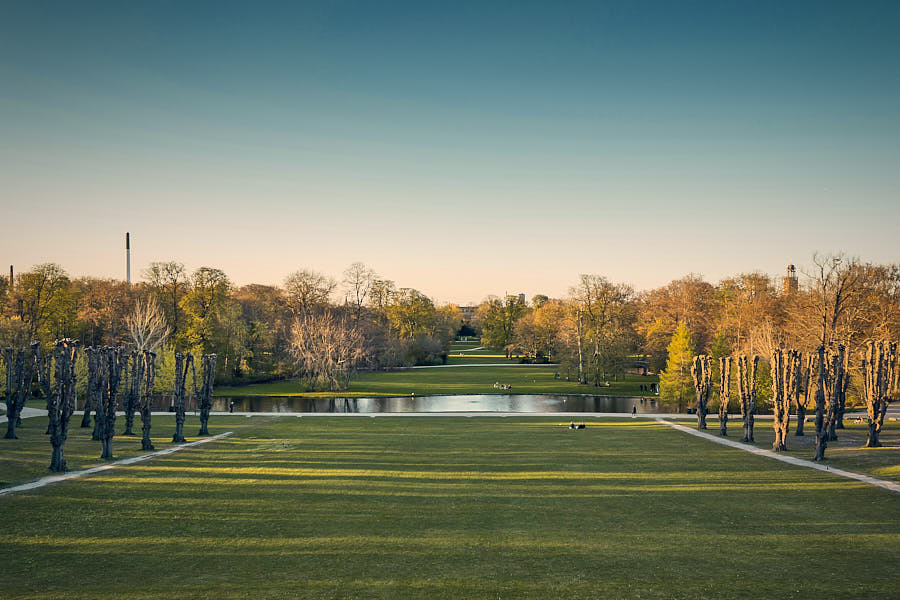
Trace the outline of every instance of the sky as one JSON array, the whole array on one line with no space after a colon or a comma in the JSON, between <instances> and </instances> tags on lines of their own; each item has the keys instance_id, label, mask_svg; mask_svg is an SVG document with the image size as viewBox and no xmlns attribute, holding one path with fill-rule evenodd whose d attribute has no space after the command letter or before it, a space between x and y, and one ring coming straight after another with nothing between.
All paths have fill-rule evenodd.
<instances>
[{"instance_id":1,"label":"sky","mask_svg":"<svg viewBox=\"0 0 900 600\"><path fill-rule=\"evenodd\" d=\"M124 278L124 234L131 231L133 279L153 260L222 268L235 284L281 282L288 273L307 267L339 278L349 264L359 260L402 287L414 287L440 301L468 303L505 292L562 296L581 273L594 273L647 290L693 272L710 281L754 269L779 276L788 263L809 264L813 252L845 252L873 262L900 262L900 2L641 2L182 2L0 1L0 256L21 271L43 262L58 262L71 274Z\"/></svg>"}]
</instances>

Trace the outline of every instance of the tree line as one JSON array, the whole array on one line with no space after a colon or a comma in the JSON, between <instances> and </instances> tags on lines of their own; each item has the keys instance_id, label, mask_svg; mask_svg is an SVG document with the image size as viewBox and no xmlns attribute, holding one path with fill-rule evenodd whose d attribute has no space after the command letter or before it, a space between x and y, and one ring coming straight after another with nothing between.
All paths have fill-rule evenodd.
<instances>
[{"instance_id":1,"label":"tree line","mask_svg":"<svg viewBox=\"0 0 900 600\"><path fill-rule=\"evenodd\" d=\"M712 284L692 274L643 293L599 275L581 274L563 298L536 294L527 303L518 296L488 297L480 303L471 322L464 322L462 312L453 304L439 305L417 289L400 287L359 262L350 266L338 280L310 269L294 271L279 286L255 284L236 287L222 270L204 266L190 273L178 262L152 262L137 284L88 277L72 278L57 264L43 264L17 275L15 282L0 281L0 345L20 347L35 339L49 348L54 339L75 338L87 345L113 345L129 339L125 319L139 302L157 305L170 332L157 377L168 390L174 383L174 353L217 354L216 382L226 384L302 374L313 389L341 389L356 370L438 363L445 359L449 342L460 332L480 335L484 346L527 361L558 363L561 375L591 387L601 387L632 369L662 374L661 399L683 407L693 402L692 357L701 353L711 356L711 381L719 381L719 358L741 354L759 355L760 403L767 408L771 400L771 370L768 363L777 348L845 347L853 357L871 340L900 338L900 264L873 264L842 254L816 255L801 272L779 277L757 272L739 274ZM861 368L855 362L849 368L860 382ZM861 383L853 383L850 392L861 398Z\"/></svg>"}]
</instances>

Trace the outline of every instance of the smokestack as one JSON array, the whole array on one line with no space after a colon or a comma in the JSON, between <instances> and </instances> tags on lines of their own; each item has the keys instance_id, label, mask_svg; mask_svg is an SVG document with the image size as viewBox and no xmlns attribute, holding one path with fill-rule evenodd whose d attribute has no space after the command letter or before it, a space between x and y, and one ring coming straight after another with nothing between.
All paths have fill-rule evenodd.
<instances>
[{"instance_id":1,"label":"smokestack","mask_svg":"<svg viewBox=\"0 0 900 600\"><path fill-rule=\"evenodd\" d=\"M9 282L8 289L11 290L13 289L14 281L14 274L13 265L10 265L10 269Z\"/></svg>"},{"instance_id":2,"label":"smokestack","mask_svg":"<svg viewBox=\"0 0 900 600\"><path fill-rule=\"evenodd\" d=\"M130 270L130 233L126 231L126 281L129 285L131 283Z\"/></svg>"}]
</instances>

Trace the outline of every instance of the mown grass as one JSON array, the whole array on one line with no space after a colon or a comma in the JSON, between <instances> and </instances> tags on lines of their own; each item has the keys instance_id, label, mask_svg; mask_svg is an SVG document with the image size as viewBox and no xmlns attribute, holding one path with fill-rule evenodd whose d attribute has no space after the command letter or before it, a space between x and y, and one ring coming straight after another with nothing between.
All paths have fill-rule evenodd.
<instances>
[{"instance_id":1,"label":"mown grass","mask_svg":"<svg viewBox=\"0 0 900 600\"><path fill-rule=\"evenodd\" d=\"M900 482L900 421L886 421L880 438L881 448L865 448L868 430L865 420L861 423L855 423L851 418L845 418L845 428L836 431L839 440L828 442L825 454L826 459L825 464L838 468ZM795 436L796 422L792 420L789 437L786 441L788 455L811 460L814 455L815 439L815 427L813 422L806 423L803 437ZM755 446L771 450L774 439L774 433L771 420L759 420L754 431ZM718 433L718 425L716 420L716 426L712 433ZM736 432L741 431L739 422Z\"/></svg>"},{"instance_id":2,"label":"mown grass","mask_svg":"<svg viewBox=\"0 0 900 600\"><path fill-rule=\"evenodd\" d=\"M7 487L14 484L48 475L52 447L49 438L45 433L47 426L47 417L24 418L15 431L19 439L13 440L0 438L0 487ZM100 442L91 440L92 428L80 428L81 415L74 415L71 421L64 450L69 470L80 470L106 463L100 459ZM138 435L132 436L119 435L125 428L125 418L120 416L116 422L116 435L113 440L114 459L123 459L147 453L141 450L141 419L136 415L133 431ZM174 415L153 415L150 440L158 451L170 447L175 429ZM187 414L183 433L189 442L202 438L196 436L200 426L199 418L193 414ZM237 419L233 420L226 430L219 417L213 417L209 424L210 435L214 435L247 424ZM4 435L8 426L3 422L0 426Z\"/></svg>"},{"instance_id":3,"label":"mown grass","mask_svg":"<svg viewBox=\"0 0 900 600\"><path fill-rule=\"evenodd\" d=\"M795 467L696 439L649 420L588 420L588 429L570 432L560 420L549 418L220 418L217 427L251 423L229 438L142 463L0 499L5 524L0 539L6 573L3 598L255 598L863 598L894 598L900 557L900 503L895 493L824 473Z\"/></svg>"},{"instance_id":4,"label":"mown grass","mask_svg":"<svg viewBox=\"0 0 900 600\"><path fill-rule=\"evenodd\" d=\"M366 372L355 375L351 382L348 390L337 395L359 396L374 395L386 396L464 394L493 394L504 393L527 394L584 394L626 396L638 396L648 393L640 391L640 385L658 381L657 377L628 375L618 381L610 381L610 387L596 387L566 380L563 373L559 380L553 376L558 370L557 366L532 365L524 366L499 365L479 367L435 367L386 372ZM285 396L334 396L334 392L307 392L301 381L290 380L270 383L233 387L218 387L213 393L218 396L247 396L262 395ZM511 390L500 390L493 386L497 383L512 385Z\"/></svg>"}]
</instances>

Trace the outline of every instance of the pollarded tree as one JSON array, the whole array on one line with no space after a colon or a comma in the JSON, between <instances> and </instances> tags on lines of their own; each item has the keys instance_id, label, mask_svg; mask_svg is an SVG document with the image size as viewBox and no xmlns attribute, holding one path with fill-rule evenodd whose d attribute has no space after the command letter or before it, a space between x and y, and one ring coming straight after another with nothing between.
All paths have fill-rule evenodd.
<instances>
[{"instance_id":1,"label":"pollarded tree","mask_svg":"<svg viewBox=\"0 0 900 600\"><path fill-rule=\"evenodd\" d=\"M175 353L175 381L173 394L176 423L176 430L172 441L175 443L182 443L186 442L183 432L186 411L185 406L186 382L188 370L192 372L194 376L193 388L196 389L196 375L193 365L193 356L189 353L185 354Z\"/></svg>"},{"instance_id":2,"label":"pollarded tree","mask_svg":"<svg viewBox=\"0 0 900 600\"><path fill-rule=\"evenodd\" d=\"M201 361L201 365L202 387L199 394L200 415L201 427L198 435L209 435L208 426L209 415L212 404L212 396L217 356L216 354L203 354Z\"/></svg>"},{"instance_id":3,"label":"pollarded tree","mask_svg":"<svg viewBox=\"0 0 900 600\"><path fill-rule=\"evenodd\" d=\"M54 350L56 391L52 396L49 406L50 440L53 447L50 470L56 472L64 472L68 469L64 453L64 447L67 436L69 421L75 409L76 399L76 373L75 366L79 345L77 341L66 339L56 342Z\"/></svg>"},{"instance_id":4,"label":"pollarded tree","mask_svg":"<svg viewBox=\"0 0 900 600\"><path fill-rule=\"evenodd\" d=\"M744 435L741 441L750 443L754 442L754 427L756 403L756 379L759 356L754 354L750 359L743 353L738 358L738 378L740 401Z\"/></svg>"},{"instance_id":5,"label":"pollarded tree","mask_svg":"<svg viewBox=\"0 0 900 600\"><path fill-rule=\"evenodd\" d=\"M698 420L697 425L698 430L704 430L707 428L706 423L707 405L711 386L710 382L711 374L709 355L699 355L694 357L691 369L691 373L696 395L696 402L695 406Z\"/></svg>"},{"instance_id":6,"label":"pollarded tree","mask_svg":"<svg viewBox=\"0 0 900 600\"><path fill-rule=\"evenodd\" d=\"M31 393L31 385L33 380L36 358L36 353L39 347L38 343L33 343L29 349L23 348L15 351L11 348L5 348L6 372L6 400L7 428L6 439L17 439L15 429L19 422L20 413Z\"/></svg>"},{"instance_id":7,"label":"pollarded tree","mask_svg":"<svg viewBox=\"0 0 900 600\"><path fill-rule=\"evenodd\" d=\"M869 341L866 346L866 350L862 360L862 369L864 377L864 384L863 388L867 411L869 432L866 447L877 447L881 446L879 438L895 378L897 369L897 342L876 341Z\"/></svg>"},{"instance_id":8,"label":"pollarded tree","mask_svg":"<svg viewBox=\"0 0 900 600\"><path fill-rule=\"evenodd\" d=\"M690 331L684 323L679 323L667 349L668 357L665 370L660 376L660 400L676 403L679 411L683 410L688 398L688 391L693 383L690 373L692 358L695 353L691 339Z\"/></svg>"},{"instance_id":9,"label":"pollarded tree","mask_svg":"<svg viewBox=\"0 0 900 600\"><path fill-rule=\"evenodd\" d=\"M727 436L728 406L729 402L731 374L732 359L729 355L719 359L720 367L719 406L719 413L720 435L724 437Z\"/></svg>"},{"instance_id":10,"label":"pollarded tree","mask_svg":"<svg viewBox=\"0 0 900 600\"><path fill-rule=\"evenodd\" d=\"M806 418L806 413L810 398L812 395L812 385L815 366L815 357L811 354L806 357L804 365L799 375L799 382L796 397L796 406L797 424L795 436L804 436L804 426Z\"/></svg>"},{"instance_id":11,"label":"pollarded tree","mask_svg":"<svg viewBox=\"0 0 900 600\"><path fill-rule=\"evenodd\" d=\"M123 405L125 421L125 429L121 435L131 436L136 435L133 431L134 416L140 402L140 396L141 384L143 377L143 362L140 360L141 354L137 349L130 352L130 367L127 378L123 377L124 401Z\"/></svg>"},{"instance_id":12,"label":"pollarded tree","mask_svg":"<svg viewBox=\"0 0 900 600\"><path fill-rule=\"evenodd\" d=\"M150 436L151 425L152 395L156 371L155 360L157 355L153 352L148 350L144 350L134 359L142 364L139 371L142 376L139 387L140 403L140 412L142 423L142 450L154 450Z\"/></svg>"},{"instance_id":13,"label":"pollarded tree","mask_svg":"<svg viewBox=\"0 0 900 600\"><path fill-rule=\"evenodd\" d=\"M773 426L775 434L773 445L773 451L787 451L786 442L789 428L791 399L798 395L801 358L800 353L795 350L784 350L779 348L772 351L771 367L772 379Z\"/></svg>"},{"instance_id":14,"label":"pollarded tree","mask_svg":"<svg viewBox=\"0 0 900 600\"><path fill-rule=\"evenodd\" d=\"M829 382L832 378L833 373L843 362L843 358L839 359L835 356L829 357L827 363L825 357L825 346L820 344L816 351L817 355L816 362L818 373L816 377L816 452L812 459L817 462L825 459L825 450L828 446L828 434L829 422L834 416L832 405ZM844 346L839 346L839 353L843 354ZM832 370L832 374L827 373Z\"/></svg>"},{"instance_id":15,"label":"pollarded tree","mask_svg":"<svg viewBox=\"0 0 900 600\"><path fill-rule=\"evenodd\" d=\"M117 347L105 347L101 348L87 348L89 370L88 375L88 391L94 395L96 410L96 434L102 446L101 459L113 460L112 443L113 439L119 390L122 376L126 369L129 357L123 348Z\"/></svg>"}]
</instances>

